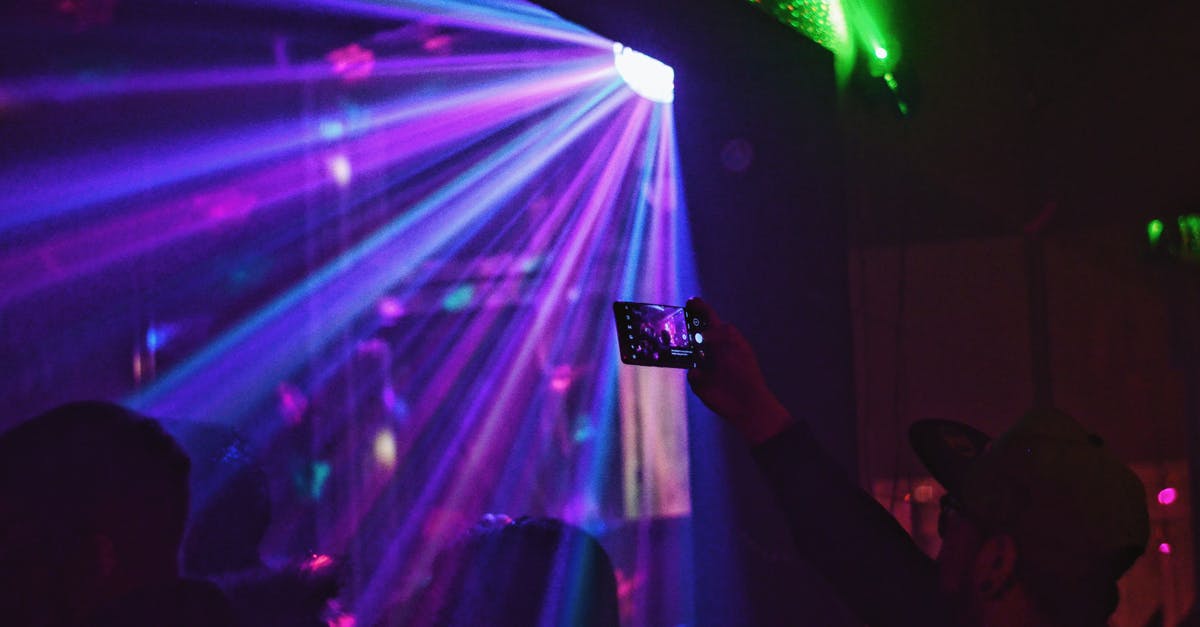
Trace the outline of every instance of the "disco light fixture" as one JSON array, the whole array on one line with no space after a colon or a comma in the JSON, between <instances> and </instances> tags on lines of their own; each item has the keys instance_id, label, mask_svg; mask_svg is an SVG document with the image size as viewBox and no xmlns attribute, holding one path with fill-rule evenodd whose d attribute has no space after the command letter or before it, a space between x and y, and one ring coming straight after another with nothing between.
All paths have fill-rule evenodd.
<instances>
[{"instance_id":1,"label":"disco light fixture","mask_svg":"<svg viewBox=\"0 0 1200 627\"><path fill-rule=\"evenodd\" d=\"M780 21L798 31L832 52L839 54L844 50L849 40L849 30L841 0L748 0Z\"/></svg>"},{"instance_id":2,"label":"disco light fixture","mask_svg":"<svg viewBox=\"0 0 1200 627\"><path fill-rule=\"evenodd\" d=\"M901 51L896 38L889 33L889 6L879 0L747 0L752 4L829 50L833 53L837 77L840 84L846 85L860 58L865 60L868 73L874 78L882 80L896 99L896 105L902 116L908 116L910 106L901 95L901 87L895 71L901 60Z\"/></svg>"},{"instance_id":3,"label":"disco light fixture","mask_svg":"<svg viewBox=\"0 0 1200 627\"><path fill-rule=\"evenodd\" d=\"M675 74L673 68L653 58L618 43L613 44L614 61L617 71L633 91L651 101L661 103L671 103L674 99L674 88Z\"/></svg>"}]
</instances>

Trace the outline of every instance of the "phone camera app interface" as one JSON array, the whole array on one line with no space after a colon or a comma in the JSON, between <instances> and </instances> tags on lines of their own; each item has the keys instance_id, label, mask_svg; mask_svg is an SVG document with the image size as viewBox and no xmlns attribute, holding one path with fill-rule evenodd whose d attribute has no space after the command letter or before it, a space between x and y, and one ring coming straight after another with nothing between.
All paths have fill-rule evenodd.
<instances>
[{"instance_id":1,"label":"phone camera app interface","mask_svg":"<svg viewBox=\"0 0 1200 627\"><path fill-rule=\"evenodd\" d=\"M685 311L679 307L652 305L638 305L630 308L626 313L625 339L633 359L650 363L677 362L681 360L690 360L693 354L689 340L689 333Z\"/></svg>"}]
</instances>

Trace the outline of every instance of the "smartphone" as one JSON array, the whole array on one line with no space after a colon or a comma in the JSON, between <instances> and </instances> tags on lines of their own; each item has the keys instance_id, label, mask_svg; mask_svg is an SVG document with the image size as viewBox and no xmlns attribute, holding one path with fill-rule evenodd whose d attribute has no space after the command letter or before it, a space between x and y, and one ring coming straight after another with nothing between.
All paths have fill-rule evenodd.
<instances>
[{"instance_id":1,"label":"smartphone","mask_svg":"<svg viewBox=\"0 0 1200 627\"><path fill-rule=\"evenodd\" d=\"M690 369L698 366L703 357L703 336L701 331L705 323L697 313L688 311L685 306L676 306L619 301L613 304L621 361L631 365Z\"/></svg>"}]
</instances>

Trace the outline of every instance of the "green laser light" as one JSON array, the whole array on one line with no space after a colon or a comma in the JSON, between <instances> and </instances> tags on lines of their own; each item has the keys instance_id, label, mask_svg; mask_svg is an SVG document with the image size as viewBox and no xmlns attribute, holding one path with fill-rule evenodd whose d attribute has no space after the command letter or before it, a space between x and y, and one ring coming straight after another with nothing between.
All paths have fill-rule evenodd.
<instances>
[{"instance_id":1,"label":"green laser light","mask_svg":"<svg viewBox=\"0 0 1200 627\"><path fill-rule=\"evenodd\" d=\"M1155 219L1150 222L1147 227L1147 233L1151 246L1157 246L1162 236L1164 229L1164 223L1160 220Z\"/></svg>"}]
</instances>

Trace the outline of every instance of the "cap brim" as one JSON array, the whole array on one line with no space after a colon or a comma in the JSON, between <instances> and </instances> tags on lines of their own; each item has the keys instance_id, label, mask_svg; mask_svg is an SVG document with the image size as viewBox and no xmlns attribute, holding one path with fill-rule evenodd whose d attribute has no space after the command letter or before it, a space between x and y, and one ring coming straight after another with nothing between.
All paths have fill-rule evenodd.
<instances>
[{"instance_id":1,"label":"cap brim","mask_svg":"<svg viewBox=\"0 0 1200 627\"><path fill-rule=\"evenodd\" d=\"M915 422L909 429L909 441L915 453L934 478L951 494L961 494L965 477L970 466L984 452L992 438L968 425L953 421L930 419Z\"/></svg>"}]
</instances>

